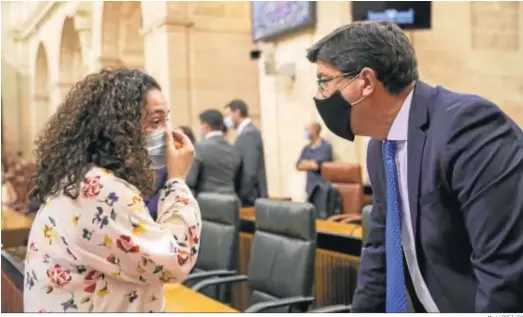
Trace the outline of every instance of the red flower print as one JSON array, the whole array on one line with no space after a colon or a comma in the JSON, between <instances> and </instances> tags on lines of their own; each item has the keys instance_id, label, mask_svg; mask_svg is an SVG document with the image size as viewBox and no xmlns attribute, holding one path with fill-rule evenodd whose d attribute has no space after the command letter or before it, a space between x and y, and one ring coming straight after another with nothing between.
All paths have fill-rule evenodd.
<instances>
[{"instance_id":1,"label":"red flower print","mask_svg":"<svg viewBox=\"0 0 523 317\"><path fill-rule=\"evenodd\" d=\"M175 202L178 203L182 203L184 205L188 205L189 203L189 199L186 197L178 195L176 195L175 198Z\"/></svg>"},{"instance_id":2,"label":"red flower print","mask_svg":"<svg viewBox=\"0 0 523 317\"><path fill-rule=\"evenodd\" d=\"M180 265L184 265L187 261L189 258L189 256L185 256L185 257L179 254L177 256L177 260L179 264Z\"/></svg>"},{"instance_id":3,"label":"red flower print","mask_svg":"<svg viewBox=\"0 0 523 317\"><path fill-rule=\"evenodd\" d=\"M92 270L94 271L91 271L85 276L84 281L84 291L88 293L94 293L96 286L97 281L101 274L99 272Z\"/></svg>"},{"instance_id":4,"label":"red flower print","mask_svg":"<svg viewBox=\"0 0 523 317\"><path fill-rule=\"evenodd\" d=\"M107 261L113 264L118 264L117 258L113 255L112 254L107 257Z\"/></svg>"},{"instance_id":5,"label":"red flower print","mask_svg":"<svg viewBox=\"0 0 523 317\"><path fill-rule=\"evenodd\" d=\"M89 198L96 197L100 192L100 191L103 187L103 186L100 182L100 176L96 176L96 177L85 178L83 184L82 193L82 197L85 198Z\"/></svg>"},{"instance_id":6,"label":"red flower print","mask_svg":"<svg viewBox=\"0 0 523 317\"><path fill-rule=\"evenodd\" d=\"M51 286L54 288L61 288L66 285L70 282L72 278L70 270L66 269L63 269L59 264L55 264L53 267L48 269L47 272L47 276L50 278L51 282Z\"/></svg>"},{"instance_id":7,"label":"red flower print","mask_svg":"<svg viewBox=\"0 0 523 317\"><path fill-rule=\"evenodd\" d=\"M198 244L199 240L197 233L196 226L194 225L190 227L189 228L189 233L191 238L193 242L193 243Z\"/></svg>"},{"instance_id":8,"label":"red flower print","mask_svg":"<svg viewBox=\"0 0 523 317\"><path fill-rule=\"evenodd\" d=\"M120 235L116 242L119 249L127 253L136 253L140 251L140 250L139 246L135 244L131 241L131 237L126 235Z\"/></svg>"}]
</instances>

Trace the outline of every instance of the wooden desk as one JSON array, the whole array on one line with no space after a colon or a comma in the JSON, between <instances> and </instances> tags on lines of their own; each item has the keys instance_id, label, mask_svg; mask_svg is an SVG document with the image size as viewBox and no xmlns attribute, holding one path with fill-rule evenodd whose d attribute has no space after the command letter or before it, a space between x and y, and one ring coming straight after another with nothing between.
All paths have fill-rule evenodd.
<instances>
[{"instance_id":1,"label":"wooden desk","mask_svg":"<svg viewBox=\"0 0 523 317\"><path fill-rule=\"evenodd\" d=\"M323 220L316 220L316 229L318 233L329 234L343 236L349 236L354 238L361 239L363 231L361 225L355 224L346 224ZM246 208L240 208L240 219L255 222L255 207L250 207Z\"/></svg>"},{"instance_id":2,"label":"wooden desk","mask_svg":"<svg viewBox=\"0 0 523 317\"><path fill-rule=\"evenodd\" d=\"M1 235L2 241L2 246L5 248L22 246L27 244L27 239L33 222L33 218L24 214L7 207L2 207L2 231Z\"/></svg>"},{"instance_id":3,"label":"wooden desk","mask_svg":"<svg viewBox=\"0 0 523 317\"><path fill-rule=\"evenodd\" d=\"M228 306L223 304L180 284L168 284L164 286L164 291L166 312L201 313L237 313L238 311Z\"/></svg>"},{"instance_id":4,"label":"wooden desk","mask_svg":"<svg viewBox=\"0 0 523 317\"><path fill-rule=\"evenodd\" d=\"M16 211L8 207L2 207L2 231L11 230L26 230L31 228L33 222L33 218Z\"/></svg>"}]
</instances>

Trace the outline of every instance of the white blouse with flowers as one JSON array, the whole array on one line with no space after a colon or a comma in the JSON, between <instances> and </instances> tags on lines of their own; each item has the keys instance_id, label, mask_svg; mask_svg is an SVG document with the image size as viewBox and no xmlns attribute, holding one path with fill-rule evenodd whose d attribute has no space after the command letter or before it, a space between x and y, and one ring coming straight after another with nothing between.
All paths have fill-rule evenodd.
<instances>
[{"instance_id":1,"label":"white blouse with flowers","mask_svg":"<svg viewBox=\"0 0 523 317\"><path fill-rule=\"evenodd\" d=\"M158 210L158 220L154 221L149 214L139 191L133 186L104 169L92 168L85 176L78 199L74 200L62 194L50 198L37 214L29 236L25 267L24 312L160 312L164 310L163 283L174 283L182 281L194 266L197 257L201 230L201 217L198 205L184 181L175 179L169 180L161 191Z\"/></svg>"}]
</instances>

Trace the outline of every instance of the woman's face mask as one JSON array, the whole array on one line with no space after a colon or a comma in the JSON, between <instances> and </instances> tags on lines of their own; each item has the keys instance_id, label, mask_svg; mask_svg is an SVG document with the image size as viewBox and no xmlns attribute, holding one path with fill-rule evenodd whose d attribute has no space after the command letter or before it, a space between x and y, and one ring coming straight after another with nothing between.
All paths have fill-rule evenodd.
<instances>
[{"instance_id":1,"label":"woman's face mask","mask_svg":"<svg viewBox=\"0 0 523 317\"><path fill-rule=\"evenodd\" d=\"M165 141L165 130L161 129L151 133L146 136L146 148L148 152L151 163L151 169L159 169L164 167L165 165L166 142Z\"/></svg>"}]
</instances>

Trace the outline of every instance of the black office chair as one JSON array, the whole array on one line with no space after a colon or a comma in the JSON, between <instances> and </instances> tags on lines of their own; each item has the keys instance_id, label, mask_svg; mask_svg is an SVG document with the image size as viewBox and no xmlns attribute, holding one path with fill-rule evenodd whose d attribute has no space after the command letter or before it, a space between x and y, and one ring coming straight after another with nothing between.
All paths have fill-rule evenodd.
<instances>
[{"instance_id":1,"label":"black office chair","mask_svg":"<svg viewBox=\"0 0 523 317\"><path fill-rule=\"evenodd\" d=\"M211 193L200 193L197 198L199 204L202 217L202 230L200 242L200 249L198 258L192 273L184 280L183 284L189 286L193 286L200 280L211 277L219 277L235 275L238 259L240 221L239 214L240 203L238 199L235 195L226 195ZM225 303L229 303L231 299L231 289L228 285L224 287L213 286L201 292L208 296Z\"/></svg>"},{"instance_id":2,"label":"black office chair","mask_svg":"<svg viewBox=\"0 0 523 317\"><path fill-rule=\"evenodd\" d=\"M240 275L207 279L196 284L193 289L199 291L210 286L248 281L250 296L250 306L244 312L291 312L296 310L304 312L314 300L312 293L316 247L316 235L314 205L307 203L297 203L264 199L258 199L255 204L256 212L256 227L249 266L248 276Z\"/></svg>"}]
</instances>

